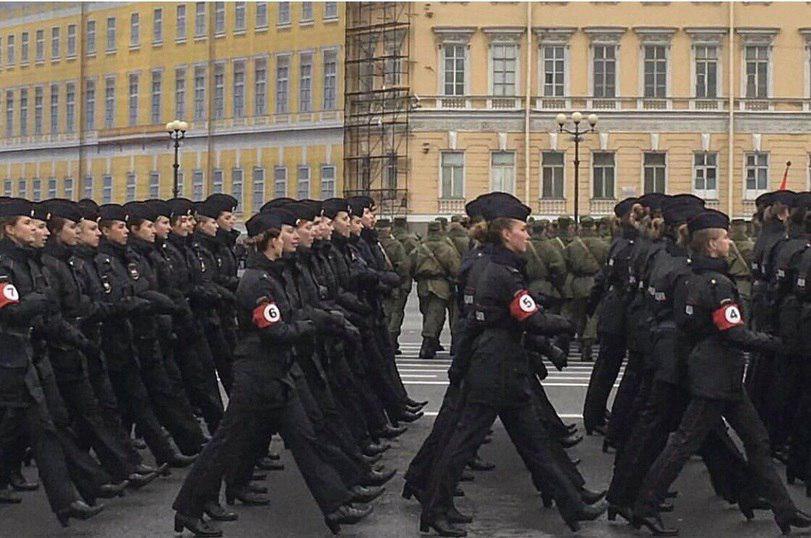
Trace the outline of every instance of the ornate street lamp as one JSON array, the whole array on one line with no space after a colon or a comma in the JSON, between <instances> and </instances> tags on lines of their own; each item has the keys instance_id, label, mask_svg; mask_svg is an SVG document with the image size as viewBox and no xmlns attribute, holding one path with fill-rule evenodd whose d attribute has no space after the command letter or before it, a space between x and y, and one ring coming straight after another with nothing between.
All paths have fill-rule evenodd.
<instances>
[{"instance_id":1,"label":"ornate street lamp","mask_svg":"<svg viewBox=\"0 0 811 538\"><path fill-rule=\"evenodd\" d=\"M174 145L174 159L173 168L174 172L173 179L173 197L177 198L179 193L178 190L178 172L179 168L178 155L180 141L184 139L188 126L187 122L176 119L166 124L166 129Z\"/></svg>"},{"instance_id":2,"label":"ornate street lamp","mask_svg":"<svg viewBox=\"0 0 811 538\"><path fill-rule=\"evenodd\" d=\"M579 112L575 112L570 116L574 126L573 130L565 127L567 120L566 114L561 113L556 116L556 122L560 133L566 133L572 135L575 145L574 168L574 217L575 227L579 226L579 144L584 138L585 134L597 132L595 127L598 121L597 114L591 114L586 118L589 125L589 129L581 129L581 124L584 116Z\"/></svg>"}]
</instances>

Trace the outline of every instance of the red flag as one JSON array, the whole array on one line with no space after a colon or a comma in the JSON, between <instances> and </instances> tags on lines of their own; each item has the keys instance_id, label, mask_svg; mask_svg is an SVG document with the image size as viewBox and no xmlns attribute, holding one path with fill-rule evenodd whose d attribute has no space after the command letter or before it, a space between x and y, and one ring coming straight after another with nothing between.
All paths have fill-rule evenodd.
<instances>
[{"instance_id":1,"label":"red flag","mask_svg":"<svg viewBox=\"0 0 811 538\"><path fill-rule=\"evenodd\" d=\"M789 169L791 165L791 161L787 161L785 170L783 178L779 187L779 190L785 190L787 187L787 180Z\"/></svg>"}]
</instances>

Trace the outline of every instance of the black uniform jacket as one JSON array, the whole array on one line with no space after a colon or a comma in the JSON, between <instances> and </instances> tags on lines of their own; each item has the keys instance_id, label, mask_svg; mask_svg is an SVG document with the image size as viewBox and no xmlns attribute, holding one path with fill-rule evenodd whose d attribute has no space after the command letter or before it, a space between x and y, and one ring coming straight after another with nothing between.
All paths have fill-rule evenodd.
<instances>
[{"instance_id":1,"label":"black uniform jacket","mask_svg":"<svg viewBox=\"0 0 811 538\"><path fill-rule=\"evenodd\" d=\"M628 293L630 284L629 272L630 258L634 245L638 238L638 231L633 228L626 228L620 237L615 238L610 247L606 264L600 272L595 276L595 283L589 298L589 311L593 313L599 302L599 309L598 332L608 334L620 336L626 334L626 314L628 303L632 296Z\"/></svg>"},{"instance_id":2,"label":"black uniform jacket","mask_svg":"<svg viewBox=\"0 0 811 538\"><path fill-rule=\"evenodd\" d=\"M676 287L674 302L680 352L686 353L687 381L690 392L695 396L721 400L738 400L743 394L742 380L745 364L744 351L775 351L778 342L766 334L751 331L746 328L740 305L738 292L732 280L726 275L727 265L723 259L694 255L690 258L691 272L687 277L680 279Z\"/></svg>"},{"instance_id":3,"label":"black uniform jacket","mask_svg":"<svg viewBox=\"0 0 811 538\"><path fill-rule=\"evenodd\" d=\"M235 379L230 405L239 405L248 408L274 408L284 406L293 394L295 385L290 375L290 369L293 364L292 346L314 334L314 327L311 321L294 321L293 308L287 299L283 286L282 274L285 264L281 261L272 261L262 254L254 253L249 256L244 273L236 289L239 330L234 369Z\"/></svg>"}]
</instances>

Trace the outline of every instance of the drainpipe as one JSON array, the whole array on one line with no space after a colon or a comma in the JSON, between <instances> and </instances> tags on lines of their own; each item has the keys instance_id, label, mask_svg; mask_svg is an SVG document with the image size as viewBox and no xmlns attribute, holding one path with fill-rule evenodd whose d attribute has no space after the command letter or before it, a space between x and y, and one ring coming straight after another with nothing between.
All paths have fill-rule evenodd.
<instances>
[{"instance_id":1,"label":"drainpipe","mask_svg":"<svg viewBox=\"0 0 811 538\"><path fill-rule=\"evenodd\" d=\"M86 55L85 50L86 42L85 38L86 20L86 7L84 2L81 2L80 7L79 29L77 33L79 41L78 53L79 55L79 80L77 84L77 90L78 102L76 107L78 112L77 119L77 131L79 135L78 142L78 163L76 176L73 180L73 189L74 195L79 195L82 191L84 184L84 166L85 122L84 116L86 115L85 104L85 77ZM43 91L43 109L44 107L44 89Z\"/></svg>"},{"instance_id":2,"label":"drainpipe","mask_svg":"<svg viewBox=\"0 0 811 538\"><path fill-rule=\"evenodd\" d=\"M727 213L732 219L733 213L733 199L734 165L734 135L735 131L734 124L734 90L735 86L734 75L734 59L735 55L734 46L734 2L729 2L728 5L728 70L728 145L727 149L728 155L727 205Z\"/></svg>"},{"instance_id":3,"label":"drainpipe","mask_svg":"<svg viewBox=\"0 0 811 538\"><path fill-rule=\"evenodd\" d=\"M525 106L524 129L524 163L525 185L525 205L532 207L530 200L530 123L531 101L531 74L533 70L532 65L532 2L526 2L526 28L527 38L525 78Z\"/></svg>"}]
</instances>

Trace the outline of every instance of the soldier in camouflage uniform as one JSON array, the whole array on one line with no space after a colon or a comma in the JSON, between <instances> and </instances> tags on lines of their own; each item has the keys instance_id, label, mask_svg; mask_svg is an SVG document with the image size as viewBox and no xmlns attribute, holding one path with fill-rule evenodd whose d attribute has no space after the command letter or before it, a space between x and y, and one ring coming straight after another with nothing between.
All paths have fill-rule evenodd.
<instances>
[{"instance_id":1,"label":"soldier in camouflage uniform","mask_svg":"<svg viewBox=\"0 0 811 538\"><path fill-rule=\"evenodd\" d=\"M420 309L423 316L423 325L422 332L423 340L419 355L423 359L433 359L439 348L439 337L445 322L445 312L453 301L453 287L460 268L461 257L451 242L441 233L441 224L436 221L429 223L426 237L412 253L414 275L417 285Z\"/></svg>"},{"instance_id":2,"label":"soldier in camouflage uniform","mask_svg":"<svg viewBox=\"0 0 811 538\"><path fill-rule=\"evenodd\" d=\"M565 266L564 273L562 276L562 284L560 288L561 296L561 301L559 313L565 316L573 322L574 316L572 312L572 301L574 298L572 287L572 274L566 260L566 248L573 238L575 233L572 227L572 218L565 216L561 216L555 221L553 229L555 229L554 235L550 237L548 241L549 245L559 253L564 260ZM561 335L556 338L556 345L568 353L569 349L570 337L567 335Z\"/></svg>"},{"instance_id":3,"label":"soldier in camouflage uniform","mask_svg":"<svg viewBox=\"0 0 811 538\"><path fill-rule=\"evenodd\" d=\"M594 278L606 261L609 245L597 235L594 220L589 216L581 218L581 230L579 235L573 234L564 251L568 272L567 284L572 298L564 306L564 313L576 326L583 361L592 361L592 346L596 337L596 321L590 321L587 312L587 303L590 292L594 284Z\"/></svg>"},{"instance_id":4,"label":"soldier in camouflage uniform","mask_svg":"<svg viewBox=\"0 0 811 538\"><path fill-rule=\"evenodd\" d=\"M752 265L754 243L747 235L747 222L743 219L734 219L731 224L729 234L732 241L727 261L729 268L728 273L735 283L739 291L744 312L744 319L749 319L752 284L751 263Z\"/></svg>"},{"instance_id":5,"label":"soldier in camouflage uniform","mask_svg":"<svg viewBox=\"0 0 811 538\"><path fill-rule=\"evenodd\" d=\"M396 355L401 354L398 341L403 321L405 305L412 286L411 274L412 270L412 261L403 244L394 237L392 233L391 222L387 219L379 219L375 226L378 231L380 243L391 263L393 269L400 277L400 286L392 290L389 296L385 298L383 306L389 333Z\"/></svg>"},{"instance_id":6,"label":"soldier in camouflage uniform","mask_svg":"<svg viewBox=\"0 0 811 538\"><path fill-rule=\"evenodd\" d=\"M549 221L540 220L533 224L531 238L525 255L527 260L526 269L529 289L534 293L541 295L546 302L547 309L553 312L559 312L561 301L561 289L565 281L566 264L562 255L544 235Z\"/></svg>"}]
</instances>

